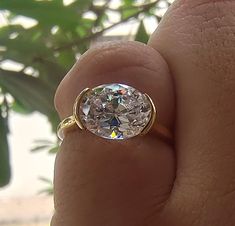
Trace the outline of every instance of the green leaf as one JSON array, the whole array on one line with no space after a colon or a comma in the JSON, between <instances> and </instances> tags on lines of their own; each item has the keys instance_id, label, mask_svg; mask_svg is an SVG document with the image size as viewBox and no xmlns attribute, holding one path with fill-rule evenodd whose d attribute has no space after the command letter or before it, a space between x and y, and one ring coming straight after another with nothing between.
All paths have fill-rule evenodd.
<instances>
[{"instance_id":1,"label":"green leaf","mask_svg":"<svg viewBox=\"0 0 235 226\"><path fill-rule=\"evenodd\" d=\"M53 184L52 181L47 178L43 177L39 177L39 180L48 184L52 185Z\"/></svg>"},{"instance_id":2,"label":"green leaf","mask_svg":"<svg viewBox=\"0 0 235 226\"><path fill-rule=\"evenodd\" d=\"M74 62L75 61L69 62L68 58L67 60L67 64L61 65L57 64L59 63L58 56L57 59L57 63L52 61L49 61L45 59L41 58L37 60L37 66L39 69L40 75L40 79L36 78L39 80L41 79L45 84L49 86L52 93L54 95L55 92L57 87L65 75L67 71L65 69L66 67L68 71L69 70L68 67L71 67ZM62 61L61 64L63 63Z\"/></svg>"},{"instance_id":3,"label":"green leaf","mask_svg":"<svg viewBox=\"0 0 235 226\"><path fill-rule=\"evenodd\" d=\"M43 144L52 145L55 144L51 141L46 139L36 139L34 142L38 144Z\"/></svg>"},{"instance_id":4,"label":"green leaf","mask_svg":"<svg viewBox=\"0 0 235 226\"><path fill-rule=\"evenodd\" d=\"M35 140L36 146L30 150L32 151L30 152L35 152L44 150L48 150L49 155L50 154L54 154L57 153L58 149L59 149L59 145L54 142L47 140Z\"/></svg>"},{"instance_id":5,"label":"green leaf","mask_svg":"<svg viewBox=\"0 0 235 226\"><path fill-rule=\"evenodd\" d=\"M43 194L50 195L50 196L54 194L54 190L52 185L51 187L50 187L40 190L38 194Z\"/></svg>"},{"instance_id":6,"label":"green leaf","mask_svg":"<svg viewBox=\"0 0 235 226\"><path fill-rule=\"evenodd\" d=\"M147 43L149 39L149 34L148 36L147 32L145 28L145 26L143 22L144 21L141 21L138 29L136 35L135 40L143 43Z\"/></svg>"},{"instance_id":7,"label":"green leaf","mask_svg":"<svg viewBox=\"0 0 235 226\"><path fill-rule=\"evenodd\" d=\"M51 124L53 132L56 132L57 130L58 125L60 121L60 119L56 111L54 111L48 118Z\"/></svg>"},{"instance_id":8,"label":"green leaf","mask_svg":"<svg viewBox=\"0 0 235 226\"><path fill-rule=\"evenodd\" d=\"M125 19L130 17L136 14L139 10L137 7L135 7L131 8L123 9L121 16L122 19Z\"/></svg>"},{"instance_id":9,"label":"green leaf","mask_svg":"<svg viewBox=\"0 0 235 226\"><path fill-rule=\"evenodd\" d=\"M51 26L58 25L68 29L76 25L77 24L78 16L76 9L70 7L65 7L57 1L40 1L26 0L22 1L16 0L1 0L0 7L0 9L7 10L8 10L17 15L21 15L23 16L32 18L36 20L40 23L44 25Z\"/></svg>"},{"instance_id":10,"label":"green leaf","mask_svg":"<svg viewBox=\"0 0 235 226\"><path fill-rule=\"evenodd\" d=\"M75 61L75 56L72 51L67 51L69 50L61 52L60 52L57 58L57 62L58 61L60 65L62 65L66 66L66 67L69 71L69 67L70 69L72 65Z\"/></svg>"},{"instance_id":11,"label":"green leaf","mask_svg":"<svg viewBox=\"0 0 235 226\"><path fill-rule=\"evenodd\" d=\"M39 191L39 194L42 194L53 195L54 191L53 193L53 185L52 181L47 178L43 177L39 177L39 180L43 182L47 185L47 187Z\"/></svg>"},{"instance_id":12,"label":"green leaf","mask_svg":"<svg viewBox=\"0 0 235 226\"><path fill-rule=\"evenodd\" d=\"M8 131L7 118L5 118L2 116L2 112L1 107L0 105L0 187L2 187L8 184L10 180L11 174L9 159L9 148L7 136L8 135Z\"/></svg>"},{"instance_id":13,"label":"green leaf","mask_svg":"<svg viewBox=\"0 0 235 226\"><path fill-rule=\"evenodd\" d=\"M27 105L26 107L23 103L22 104L20 99L14 99L14 101L12 105L11 104L11 108L12 110L21 114L29 114L33 112L33 109L31 108L27 108Z\"/></svg>"},{"instance_id":14,"label":"green leaf","mask_svg":"<svg viewBox=\"0 0 235 226\"><path fill-rule=\"evenodd\" d=\"M70 8L75 8L80 12L87 10L91 5L93 1L94 0L77 0L75 1L67 7Z\"/></svg>"},{"instance_id":15,"label":"green leaf","mask_svg":"<svg viewBox=\"0 0 235 226\"><path fill-rule=\"evenodd\" d=\"M54 154L58 152L59 148L59 146L56 146L52 148L47 152L50 154Z\"/></svg>"},{"instance_id":16,"label":"green leaf","mask_svg":"<svg viewBox=\"0 0 235 226\"><path fill-rule=\"evenodd\" d=\"M50 145L41 145L37 146L31 149L31 152L36 152L44 150L50 147Z\"/></svg>"},{"instance_id":17,"label":"green leaf","mask_svg":"<svg viewBox=\"0 0 235 226\"><path fill-rule=\"evenodd\" d=\"M45 34L40 31L38 26L30 29L25 29L20 26L8 25L10 26L0 27L0 46L5 47L6 51L2 51L1 56L2 60L6 59L7 60L9 59L23 64L28 66L29 65L35 68L35 64L37 59L42 58L46 58L51 60L54 58L53 53L45 44L49 43L49 41ZM15 33L16 37L12 39L10 35Z\"/></svg>"},{"instance_id":18,"label":"green leaf","mask_svg":"<svg viewBox=\"0 0 235 226\"><path fill-rule=\"evenodd\" d=\"M125 6L129 6L133 5L134 2L136 2L136 0L122 0L122 4L127 5Z\"/></svg>"},{"instance_id":19,"label":"green leaf","mask_svg":"<svg viewBox=\"0 0 235 226\"><path fill-rule=\"evenodd\" d=\"M18 101L20 101L22 107L29 111L38 111L43 114L47 116L51 123L53 131L56 131L56 128L59 122L59 118L54 107L54 100L53 102L54 97L56 82L52 87L38 78L33 77L27 75L22 72L17 72L4 70L0 69L0 86L4 88L8 92Z\"/></svg>"},{"instance_id":20,"label":"green leaf","mask_svg":"<svg viewBox=\"0 0 235 226\"><path fill-rule=\"evenodd\" d=\"M8 92L17 100L19 100L24 108L34 111L38 111L46 115L50 116L55 111L53 101L54 91L47 85L40 80L34 77L26 75L22 72L17 72L4 70L0 69L0 85Z\"/></svg>"}]
</instances>

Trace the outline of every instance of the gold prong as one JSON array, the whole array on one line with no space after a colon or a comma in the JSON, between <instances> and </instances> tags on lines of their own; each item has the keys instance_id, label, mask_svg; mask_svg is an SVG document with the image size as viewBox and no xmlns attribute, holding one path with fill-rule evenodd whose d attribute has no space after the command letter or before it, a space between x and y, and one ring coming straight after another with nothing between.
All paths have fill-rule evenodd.
<instances>
[{"instance_id":1,"label":"gold prong","mask_svg":"<svg viewBox=\"0 0 235 226\"><path fill-rule=\"evenodd\" d=\"M75 121L79 128L83 130L84 129L85 129L84 125L83 125L78 113L79 113L80 104L83 96L88 92L90 91L90 88L85 88L77 97L74 104L73 109L73 116L75 120Z\"/></svg>"},{"instance_id":2,"label":"gold prong","mask_svg":"<svg viewBox=\"0 0 235 226\"><path fill-rule=\"evenodd\" d=\"M148 123L143 129L141 133L141 135L144 135L148 133L153 126L155 122L157 115L156 108L152 100L149 95L145 93L144 95L146 96L151 105L151 117Z\"/></svg>"},{"instance_id":3,"label":"gold prong","mask_svg":"<svg viewBox=\"0 0 235 226\"><path fill-rule=\"evenodd\" d=\"M63 140L65 136L65 133L70 130L74 129L76 125L76 122L73 116L72 116L65 118L58 126L57 131L57 135L61 141L62 140Z\"/></svg>"}]
</instances>

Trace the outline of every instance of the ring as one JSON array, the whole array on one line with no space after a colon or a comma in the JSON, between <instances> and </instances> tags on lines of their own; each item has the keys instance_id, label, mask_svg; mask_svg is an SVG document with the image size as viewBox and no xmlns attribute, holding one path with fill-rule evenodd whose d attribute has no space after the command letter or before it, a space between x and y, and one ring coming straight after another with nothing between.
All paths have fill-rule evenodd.
<instances>
[{"instance_id":1,"label":"ring","mask_svg":"<svg viewBox=\"0 0 235 226\"><path fill-rule=\"evenodd\" d=\"M117 83L111 84L104 84L91 89L89 88L84 89L76 98L73 108L73 115L64 119L59 125L57 131L57 135L62 141L67 133L68 132L79 128L84 131L85 129L98 136L106 139L117 140L123 140L138 136L147 134L150 130L157 133L159 137L171 143L173 139L171 132L164 126L157 122L157 113L155 105L149 95L141 93L141 92L131 86Z\"/></svg>"}]
</instances>

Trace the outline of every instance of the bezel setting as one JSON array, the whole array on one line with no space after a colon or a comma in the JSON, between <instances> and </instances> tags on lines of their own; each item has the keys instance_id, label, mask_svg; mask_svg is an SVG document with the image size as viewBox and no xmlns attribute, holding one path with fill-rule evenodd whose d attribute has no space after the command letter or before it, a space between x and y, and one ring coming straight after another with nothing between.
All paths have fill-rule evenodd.
<instances>
[{"instance_id":1,"label":"bezel setting","mask_svg":"<svg viewBox=\"0 0 235 226\"><path fill-rule=\"evenodd\" d=\"M93 89L87 88L82 91L78 96L75 101L73 109L73 115L77 125L82 130L86 129L100 137L107 139L118 140L128 139L140 135L144 135L148 133L155 123L157 115L155 106L150 96L145 93L144 94L130 86L118 83L114 83L110 84L106 84L95 87ZM83 108L83 106L85 110L85 114Z\"/></svg>"}]
</instances>

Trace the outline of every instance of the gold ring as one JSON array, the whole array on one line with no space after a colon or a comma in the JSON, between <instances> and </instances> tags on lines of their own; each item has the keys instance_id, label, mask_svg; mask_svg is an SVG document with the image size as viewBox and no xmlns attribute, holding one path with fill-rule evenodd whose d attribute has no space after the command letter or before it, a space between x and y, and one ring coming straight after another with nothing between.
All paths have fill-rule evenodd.
<instances>
[{"instance_id":1,"label":"gold ring","mask_svg":"<svg viewBox=\"0 0 235 226\"><path fill-rule=\"evenodd\" d=\"M117 140L125 140L140 135L146 135L150 130L157 133L160 138L172 143L173 138L171 132L164 126L157 122L157 113L155 105L149 95L145 94L130 86L117 83L112 84L106 84L98 86L92 89L88 88L84 89L76 98L73 109L73 115L64 119L59 125L57 131L58 136L62 141L68 132L78 128L85 131L85 129L98 136L106 139Z\"/></svg>"}]
</instances>

